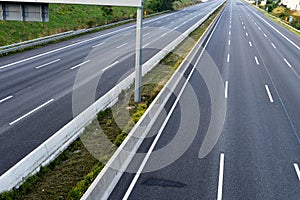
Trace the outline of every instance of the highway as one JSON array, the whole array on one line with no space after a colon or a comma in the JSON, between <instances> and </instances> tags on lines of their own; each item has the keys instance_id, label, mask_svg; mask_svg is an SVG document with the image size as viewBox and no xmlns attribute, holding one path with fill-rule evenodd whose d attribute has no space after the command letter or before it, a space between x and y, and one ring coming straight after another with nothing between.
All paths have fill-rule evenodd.
<instances>
[{"instance_id":1,"label":"highway","mask_svg":"<svg viewBox=\"0 0 300 200\"><path fill-rule=\"evenodd\" d=\"M238 0L228 0L225 8L202 44L206 51L196 48L193 54L194 58L191 62L195 67L182 93L176 93L177 98L168 104L174 105L174 110L168 109L170 116L165 118L160 130L153 129L150 135L160 135L151 137L145 140L138 152L146 154L143 160L134 159L128 169L123 175L111 194L109 199L218 199L234 200L247 199L284 199L295 200L300 199L300 104L300 38L264 16L246 3ZM212 59L223 79L223 92L219 98L227 104L225 121L221 134L212 150L206 156L200 156L199 152L205 140L213 114L213 103L210 91L205 78L199 73L206 65L210 65ZM188 140L193 140L183 154L177 153L183 148L180 143L171 150L163 150L179 136L183 144ZM164 166L166 160L175 156L174 161ZM197 107L201 111L198 117Z\"/></svg>"},{"instance_id":2,"label":"highway","mask_svg":"<svg viewBox=\"0 0 300 200\"><path fill-rule=\"evenodd\" d=\"M0 175L6 171L70 121L79 113L99 98L134 70L135 32L135 24L128 24L122 26L83 36L70 40L5 57L1 57L0 62L0 108L1 112L0 125ZM176 38L202 18L220 3L220 1L209 1L171 13L144 20L143 31L143 64ZM85 90L97 79L99 80L94 100L85 99L89 90ZM82 99L82 103L72 110L72 95L74 89L78 90L78 98ZM84 78L76 79L81 69L86 69Z\"/></svg>"}]
</instances>

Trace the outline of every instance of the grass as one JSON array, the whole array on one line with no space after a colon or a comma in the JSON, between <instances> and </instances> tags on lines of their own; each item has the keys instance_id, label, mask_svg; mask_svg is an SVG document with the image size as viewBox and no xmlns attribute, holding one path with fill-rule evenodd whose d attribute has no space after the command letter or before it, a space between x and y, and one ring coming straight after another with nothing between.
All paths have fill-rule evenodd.
<instances>
[{"instance_id":1,"label":"grass","mask_svg":"<svg viewBox=\"0 0 300 200\"><path fill-rule=\"evenodd\" d=\"M296 24L294 23L298 23L300 24L300 17L297 16L300 15L300 12L296 12L287 10L285 7L279 6L273 9L272 12L268 13L268 12L264 10L264 7L260 8L257 8L255 5L251 4L249 5L251 5L256 9L264 14L265 16L289 30L298 36L300 36L300 32L298 32L293 29L289 26L287 25L288 23L289 22L283 20L289 19L285 17L292 15L294 16L294 20L296 20L292 25ZM282 18L284 19L279 19ZM300 27L300 25L298 26ZM299 31L299 28L298 29Z\"/></svg>"},{"instance_id":2,"label":"grass","mask_svg":"<svg viewBox=\"0 0 300 200\"><path fill-rule=\"evenodd\" d=\"M136 8L128 7L95 6L83 5L52 4L49 4L49 16L50 18L49 22L31 22L9 21L0 21L0 46L4 46L41 37L64 32L72 30L76 30L94 27L131 18L135 18L136 14ZM156 4L152 1L146 0L144 9L148 15L161 10L169 9ZM201 2L198 0L181 0L179 6L175 8L175 9Z\"/></svg>"},{"instance_id":3,"label":"grass","mask_svg":"<svg viewBox=\"0 0 300 200\"><path fill-rule=\"evenodd\" d=\"M108 7L100 6L75 5L51 4L50 3L49 8L50 21L45 23L35 22L4 21L0 21L0 46L8 45L14 43L33 39L45 36L63 32L71 30L75 30L93 27L121 20L135 17L135 8Z\"/></svg>"},{"instance_id":4,"label":"grass","mask_svg":"<svg viewBox=\"0 0 300 200\"><path fill-rule=\"evenodd\" d=\"M173 52L168 54L157 66L143 77L142 99L142 103L135 103L133 99L133 86L120 94L118 103L112 107L98 113L97 117L86 127L82 136L77 140L73 144L48 166L41 168L40 172L30 177L18 188L0 195L0 199L10 200L11 199L21 200L38 199L71 199L69 200L79 199L99 173L116 149L122 142L135 124L140 118L177 68L219 12L221 9L220 7L214 14L193 32L190 34L190 38L183 41Z\"/></svg>"}]
</instances>

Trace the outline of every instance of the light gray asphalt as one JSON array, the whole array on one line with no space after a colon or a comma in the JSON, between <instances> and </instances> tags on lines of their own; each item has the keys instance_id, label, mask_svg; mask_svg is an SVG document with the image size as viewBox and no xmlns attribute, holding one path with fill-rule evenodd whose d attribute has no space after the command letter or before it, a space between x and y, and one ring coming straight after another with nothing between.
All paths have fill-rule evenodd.
<instances>
[{"instance_id":1,"label":"light gray asphalt","mask_svg":"<svg viewBox=\"0 0 300 200\"><path fill-rule=\"evenodd\" d=\"M0 174L2 174L71 120L76 113L72 113L72 92L76 76L80 68L72 69L74 67L85 62L81 67L90 68L89 75L82 82L86 81L88 85L96 79L93 75L101 76L95 98L99 98L115 85L118 81L133 71L134 67L135 24L129 24L123 26L84 36L56 44L49 45L45 47L6 57L0 58L0 108L1 112L0 125ZM209 1L180 11L145 20L143 32L143 45L149 44L143 50L143 62L145 62L204 16L220 3L217 1ZM84 102L79 110L82 110L93 102ZM48 101L47 105L35 112L31 112ZM102 71L116 61L120 62L107 70ZM83 98L90 91L85 90L81 94Z\"/></svg>"},{"instance_id":2,"label":"light gray asphalt","mask_svg":"<svg viewBox=\"0 0 300 200\"><path fill-rule=\"evenodd\" d=\"M185 122L190 128L185 128L186 140L192 136L192 126L198 126L197 134L193 142L184 154L171 164L158 170L142 173L135 184L132 191L127 187L132 183L135 173L125 173L109 199L122 199L126 192L131 191L129 199L226 199L230 200L251 199L300 199L300 178L295 166L300 166L300 109L300 80L298 72L300 65L300 51L281 35L272 29L262 20L253 13L256 13L282 33L291 41L299 46L300 39L271 21L241 1L235 0L229 0L225 9L206 49L218 68L224 80L224 86L228 80L226 121L220 138L212 151L204 159L199 159L198 153L207 132L207 127L211 117L211 106L210 97L202 77L195 71L189 82L197 97L196 101L191 97L190 87L186 88L180 100L154 150L162 149L174 139L175 135L180 133L178 126L183 122L181 118L183 111L198 107L200 108L200 123L194 122L195 117L191 111L189 122ZM219 182L220 178L220 154L224 155L223 181ZM144 169L148 169L155 160L157 165L160 164L152 153ZM170 152L160 152L161 162L172 156ZM200 61L196 68L203 68L208 58L204 56ZM142 152L146 152L149 141L145 141ZM216 198L222 188L221 198ZM269 90L269 96L266 86Z\"/></svg>"}]
</instances>

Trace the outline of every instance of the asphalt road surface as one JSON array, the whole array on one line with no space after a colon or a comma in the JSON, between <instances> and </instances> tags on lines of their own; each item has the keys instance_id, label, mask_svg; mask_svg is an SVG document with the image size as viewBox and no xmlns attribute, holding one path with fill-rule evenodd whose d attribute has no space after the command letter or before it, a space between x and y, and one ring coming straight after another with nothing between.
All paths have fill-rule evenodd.
<instances>
[{"instance_id":1,"label":"asphalt road surface","mask_svg":"<svg viewBox=\"0 0 300 200\"><path fill-rule=\"evenodd\" d=\"M178 95L178 102L171 113L169 118L165 118L166 126L162 128L161 135L156 144L149 138L141 146L139 152L148 153L143 162L134 160L132 166L139 173L125 172L109 198L111 199L215 199L219 200L288 199L295 200L300 199L300 108L300 38L267 18L250 6L238 0L230 0L207 38L207 45L202 44L205 50L201 57L199 52L194 52L195 58L192 62L195 66L195 70L191 76L187 85L183 91L182 95ZM225 121L221 134L213 148L203 157L199 156L199 152L205 141L215 111L213 108L214 96L210 91L205 77L200 71L208 65L217 68L223 80L223 85L215 88L223 88L223 95L217 95L226 105L226 114ZM177 137L181 137L181 141L171 149L167 148ZM190 144L181 154L180 152L184 144ZM166 161L174 156L174 161L165 165ZM153 143L154 151L147 151ZM216 82L219 77L215 74Z\"/></svg>"},{"instance_id":2,"label":"asphalt road surface","mask_svg":"<svg viewBox=\"0 0 300 200\"><path fill-rule=\"evenodd\" d=\"M86 93L91 92L85 88L92 87L96 79L100 79L95 94L95 99L99 98L134 70L135 30L135 24L130 24L77 38L67 41L9 56L0 58L0 108L1 112L0 123L0 174L2 174L42 143L71 120L85 108L95 101L85 100ZM189 7L182 10L145 20L143 28L143 63L148 60L172 41L202 18L220 3L220 1L211 1ZM74 88L80 90L78 98L82 99L81 105L75 105L76 109L72 109L72 96ZM80 80L76 79L81 69L88 69L86 74Z\"/></svg>"}]
</instances>

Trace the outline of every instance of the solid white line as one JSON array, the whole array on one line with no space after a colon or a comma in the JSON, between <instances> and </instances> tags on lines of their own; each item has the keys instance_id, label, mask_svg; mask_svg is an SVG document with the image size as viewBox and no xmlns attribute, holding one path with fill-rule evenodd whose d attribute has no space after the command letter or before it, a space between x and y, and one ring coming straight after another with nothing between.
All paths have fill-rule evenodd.
<instances>
[{"instance_id":1,"label":"solid white line","mask_svg":"<svg viewBox=\"0 0 300 200\"><path fill-rule=\"evenodd\" d=\"M108 35L112 35L112 34L120 32L131 28L135 26L136 25L132 25L132 26L127 27L123 29L118 29L120 30L113 31L109 33L94 37L80 42L65 46L57 49L40 54L34 56L21 60L5 65L0 67L0 69L2 69L18 64L31 60L37 58L54 53L55 52L59 51L84 43L100 38L104 37Z\"/></svg>"},{"instance_id":2,"label":"solid white line","mask_svg":"<svg viewBox=\"0 0 300 200\"><path fill-rule=\"evenodd\" d=\"M273 98L269 89L268 85L265 85L265 88L269 97L270 102L273 103L273 101L274 103Z\"/></svg>"},{"instance_id":3,"label":"solid white line","mask_svg":"<svg viewBox=\"0 0 300 200\"><path fill-rule=\"evenodd\" d=\"M267 36L264 32L264 37L268 37Z\"/></svg>"},{"instance_id":4,"label":"solid white line","mask_svg":"<svg viewBox=\"0 0 300 200\"><path fill-rule=\"evenodd\" d=\"M272 42L271 45L274 46L272 47L276 49L276 47Z\"/></svg>"},{"instance_id":5,"label":"solid white line","mask_svg":"<svg viewBox=\"0 0 300 200\"><path fill-rule=\"evenodd\" d=\"M62 59L58 59L50 62L34 68L39 69L49 65L57 62L61 60Z\"/></svg>"},{"instance_id":6,"label":"solid white line","mask_svg":"<svg viewBox=\"0 0 300 200\"><path fill-rule=\"evenodd\" d=\"M222 200L223 183L224 171L224 153L221 153L220 156L220 161L219 176L218 187L217 200Z\"/></svg>"},{"instance_id":7,"label":"solid white line","mask_svg":"<svg viewBox=\"0 0 300 200\"><path fill-rule=\"evenodd\" d=\"M249 46L252 47L252 44L249 40Z\"/></svg>"},{"instance_id":8,"label":"solid white line","mask_svg":"<svg viewBox=\"0 0 300 200\"><path fill-rule=\"evenodd\" d=\"M103 72L107 70L115 65L119 63L119 61L115 61L115 62L103 69L102 70Z\"/></svg>"},{"instance_id":9,"label":"solid white line","mask_svg":"<svg viewBox=\"0 0 300 200\"><path fill-rule=\"evenodd\" d=\"M231 61L230 60L230 54L228 54L227 57L227 62Z\"/></svg>"},{"instance_id":10,"label":"solid white line","mask_svg":"<svg viewBox=\"0 0 300 200\"><path fill-rule=\"evenodd\" d=\"M102 45L106 43L105 42L101 42L103 43L100 43L96 45L95 45L91 47L94 48Z\"/></svg>"},{"instance_id":11,"label":"solid white line","mask_svg":"<svg viewBox=\"0 0 300 200\"><path fill-rule=\"evenodd\" d=\"M147 46L151 43L146 43L148 44L145 44L142 48L148 47Z\"/></svg>"},{"instance_id":12,"label":"solid white line","mask_svg":"<svg viewBox=\"0 0 300 200\"><path fill-rule=\"evenodd\" d=\"M247 31L246 33L245 33L247 37L248 35Z\"/></svg>"},{"instance_id":13,"label":"solid white line","mask_svg":"<svg viewBox=\"0 0 300 200\"><path fill-rule=\"evenodd\" d=\"M69 69L71 69L72 70L77 68L91 61L89 60L86 61L75 66Z\"/></svg>"},{"instance_id":14,"label":"solid white line","mask_svg":"<svg viewBox=\"0 0 300 200\"><path fill-rule=\"evenodd\" d=\"M226 81L225 84L225 97L227 100L228 96L228 81Z\"/></svg>"},{"instance_id":15,"label":"solid white line","mask_svg":"<svg viewBox=\"0 0 300 200\"><path fill-rule=\"evenodd\" d=\"M9 96L4 98L0 100L0 103L2 103L14 97L11 95Z\"/></svg>"},{"instance_id":16,"label":"solid white line","mask_svg":"<svg viewBox=\"0 0 300 200\"><path fill-rule=\"evenodd\" d=\"M147 33L142 36L144 37L150 34L151 33Z\"/></svg>"},{"instance_id":17,"label":"solid white line","mask_svg":"<svg viewBox=\"0 0 300 200\"><path fill-rule=\"evenodd\" d=\"M55 52L63 50L81 44L97 39L102 38L109 35L113 35L113 34L121 32L135 27L137 25L133 25L120 29L104 34L97 36L94 37L86 40L81 41L77 43L71 44L57 49L33 56L25 59L21 60L8 64L4 65L5 66L0 66L0 69L2 69L18 64L43 56L51 54ZM155 21L159 19L165 18L166 17L170 15L168 15L166 16L161 16L161 17L149 20L148 20L144 23L149 23L153 21ZM144 26L144 28L148 27L149 26ZM171 15L173 14L169 14Z\"/></svg>"},{"instance_id":18,"label":"solid white line","mask_svg":"<svg viewBox=\"0 0 300 200\"><path fill-rule=\"evenodd\" d=\"M288 62L286 58L284 58L284 60L289 67L292 68L291 64Z\"/></svg>"},{"instance_id":19,"label":"solid white line","mask_svg":"<svg viewBox=\"0 0 300 200\"><path fill-rule=\"evenodd\" d=\"M127 45L129 43L125 43L121 45L115 48L117 48L117 49Z\"/></svg>"},{"instance_id":20,"label":"solid white line","mask_svg":"<svg viewBox=\"0 0 300 200\"><path fill-rule=\"evenodd\" d=\"M228 40L228 45L230 45L231 41L232 40Z\"/></svg>"},{"instance_id":21,"label":"solid white line","mask_svg":"<svg viewBox=\"0 0 300 200\"><path fill-rule=\"evenodd\" d=\"M300 172L299 167L297 163L292 164L294 165L294 168L297 174L299 182L300 180Z\"/></svg>"},{"instance_id":22,"label":"solid white line","mask_svg":"<svg viewBox=\"0 0 300 200\"><path fill-rule=\"evenodd\" d=\"M35 112L43 107L44 107L53 101L55 100L53 99L50 100L43 104L31 111L19 118L8 124L10 125L10 126L14 124L28 116Z\"/></svg>"},{"instance_id":23,"label":"solid white line","mask_svg":"<svg viewBox=\"0 0 300 200\"><path fill-rule=\"evenodd\" d=\"M267 24L269 26L278 33L289 42L295 47L299 50L300 50L300 47L297 45L283 34L273 26L270 24L265 20L257 14L255 12L254 14Z\"/></svg>"},{"instance_id":24,"label":"solid white line","mask_svg":"<svg viewBox=\"0 0 300 200\"><path fill-rule=\"evenodd\" d=\"M259 62L257 57L255 55L255 60L257 65L259 65Z\"/></svg>"}]
</instances>

